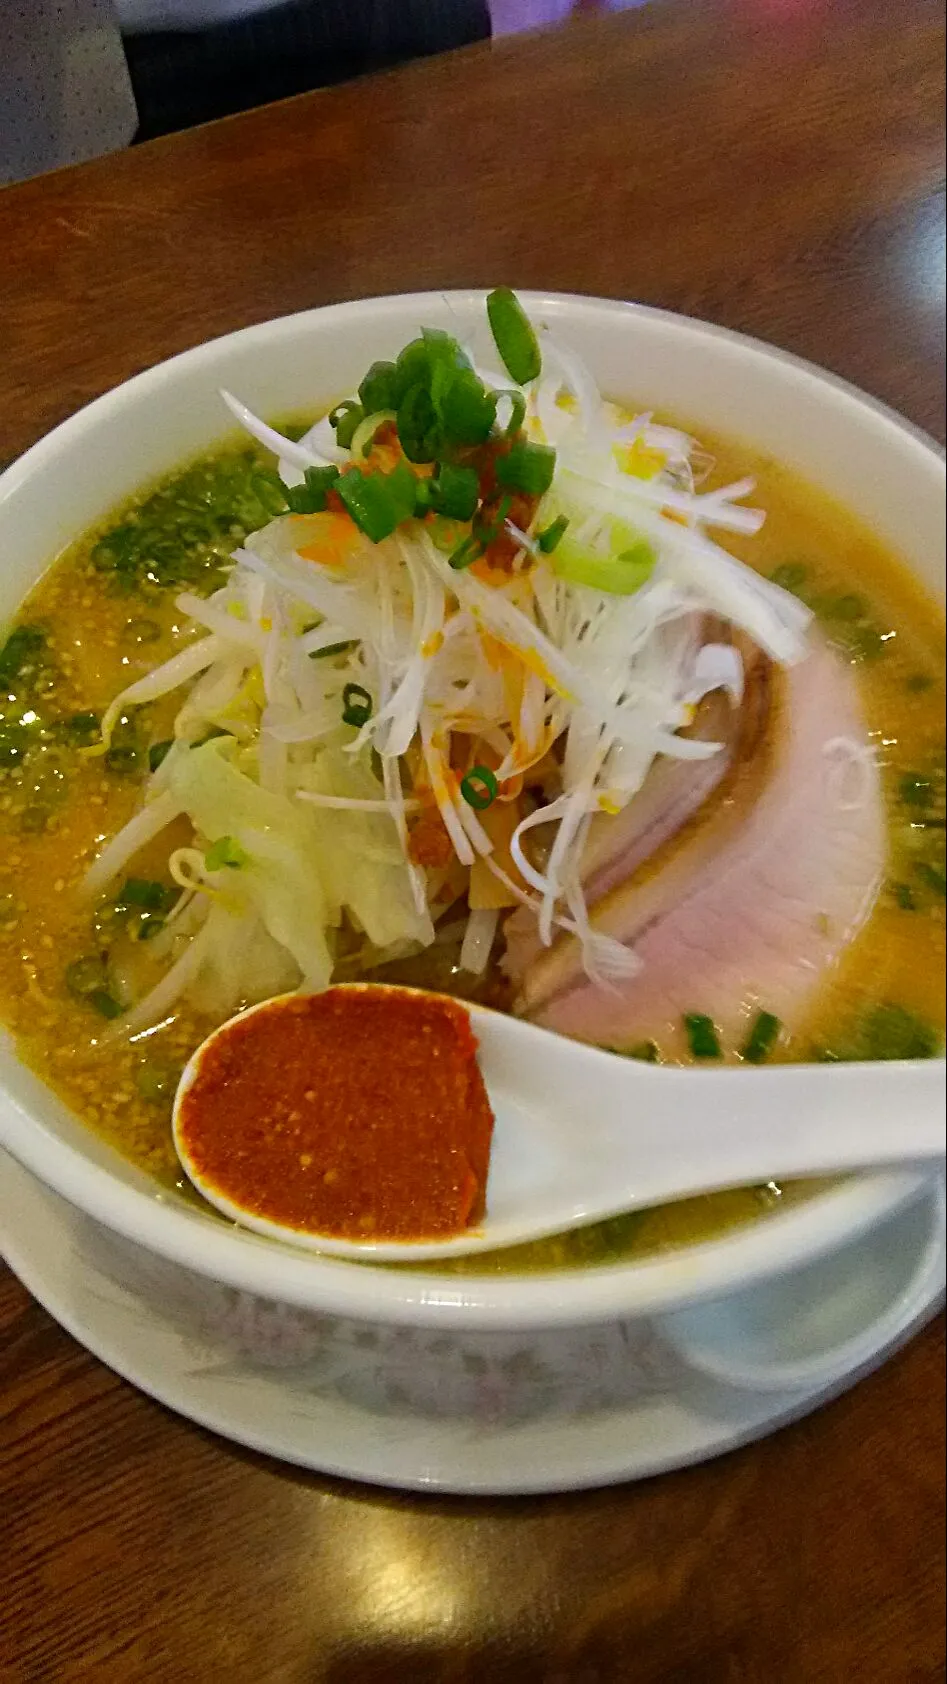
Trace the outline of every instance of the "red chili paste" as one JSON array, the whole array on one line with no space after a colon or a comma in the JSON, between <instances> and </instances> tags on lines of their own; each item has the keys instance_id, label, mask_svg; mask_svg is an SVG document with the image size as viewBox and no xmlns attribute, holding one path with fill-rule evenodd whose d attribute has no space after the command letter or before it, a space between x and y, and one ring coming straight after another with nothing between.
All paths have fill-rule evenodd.
<instances>
[{"instance_id":1,"label":"red chili paste","mask_svg":"<svg viewBox=\"0 0 947 1684\"><path fill-rule=\"evenodd\" d=\"M181 1144L201 1181L250 1213L296 1229L353 1240L420 1240L453 1235L483 1218L493 1117L476 1057L477 1044L466 1008L452 999L393 989L330 989L323 994L276 1000L221 1031L202 1056L196 1077L182 1098L177 1125Z\"/></svg>"}]
</instances>

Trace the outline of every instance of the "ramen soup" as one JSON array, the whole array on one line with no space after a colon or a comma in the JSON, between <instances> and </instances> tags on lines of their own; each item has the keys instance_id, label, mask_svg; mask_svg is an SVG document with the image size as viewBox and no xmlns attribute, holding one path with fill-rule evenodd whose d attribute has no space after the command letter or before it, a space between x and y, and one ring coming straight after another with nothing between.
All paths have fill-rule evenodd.
<instances>
[{"instance_id":1,"label":"ramen soup","mask_svg":"<svg viewBox=\"0 0 947 1684\"><path fill-rule=\"evenodd\" d=\"M513 296L492 297L491 324L505 376L482 376L448 335L423 334L326 419L270 430L236 404L251 439L230 440L138 495L54 561L0 644L0 1010L24 1058L85 1122L156 1179L192 1198L172 1149L171 1102L183 1064L211 1028L251 1001L362 976L482 999L626 1056L672 1062L916 1058L940 1051L944 1020L944 655L942 614L903 565L852 515L751 447L602 405L584 371L534 334ZM451 1267L478 1270L589 1265L696 1241L805 1194L773 1185L694 1200ZM398 1045L376 1049L397 1083Z\"/></svg>"}]
</instances>

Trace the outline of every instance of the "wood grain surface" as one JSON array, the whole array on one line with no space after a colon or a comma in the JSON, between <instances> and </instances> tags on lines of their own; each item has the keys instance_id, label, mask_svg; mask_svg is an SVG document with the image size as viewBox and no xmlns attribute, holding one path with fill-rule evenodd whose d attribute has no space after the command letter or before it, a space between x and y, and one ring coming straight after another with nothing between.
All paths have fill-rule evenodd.
<instances>
[{"instance_id":1,"label":"wood grain surface","mask_svg":"<svg viewBox=\"0 0 947 1684\"><path fill-rule=\"evenodd\" d=\"M623 16L585 21L315 95L0 192L0 458L10 457L84 402L141 368L212 335L311 304L377 292L497 282L638 298L745 329L824 363L943 434L944 8L933 0L666 1ZM933 1327L870 1380L809 1420L715 1464L639 1486L569 1497L497 1502L410 1500L302 1475L232 1449L138 1395L70 1342L7 1274L0 1279L0 1539L0 1681L120 1684L442 1684L924 1684L943 1677L943 1330Z\"/></svg>"}]
</instances>

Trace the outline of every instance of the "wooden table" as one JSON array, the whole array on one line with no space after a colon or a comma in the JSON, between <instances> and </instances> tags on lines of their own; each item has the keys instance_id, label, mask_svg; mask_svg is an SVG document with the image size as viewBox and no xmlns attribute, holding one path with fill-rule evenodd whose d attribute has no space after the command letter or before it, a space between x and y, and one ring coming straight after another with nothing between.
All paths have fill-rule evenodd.
<instances>
[{"instance_id":1,"label":"wooden table","mask_svg":"<svg viewBox=\"0 0 947 1684\"><path fill-rule=\"evenodd\" d=\"M360 294L498 281L642 299L746 329L836 369L933 431L940 430L943 377L943 10L933 0L676 2L471 52L272 108L0 194L0 457L12 455L102 389L200 339L287 311ZM478 1680L478 1684L730 1684L902 1684L943 1678L943 1342L935 1327L854 1392L803 1423L719 1463L637 1487L543 1500L488 1502L412 1500L295 1474L230 1447L164 1412L85 1355L5 1276L0 1287L4 1408L0 1524L4 1541L0 1673L4 1684L93 1679L98 1684L318 1684Z\"/></svg>"}]
</instances>

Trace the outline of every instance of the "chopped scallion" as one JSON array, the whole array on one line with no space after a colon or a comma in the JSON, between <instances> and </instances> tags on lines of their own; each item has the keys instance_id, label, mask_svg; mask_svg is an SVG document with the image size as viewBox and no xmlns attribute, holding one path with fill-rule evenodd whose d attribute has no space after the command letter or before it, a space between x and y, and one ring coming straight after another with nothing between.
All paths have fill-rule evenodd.
<instances>
[{"instance_id":1,"label":"chopped scallion","mask_svg":"<svg viewBox=\"0 0 947 1684\"><path fill-rule=\"evenodd\" d=\"M173 746L173 739L166 739L153 744L148 749L148 761L150 772L156 772Z\"/></svg>"},{"instance_id":2,"label":"chopped scallion","mask_svg":"<svg viewBox=\"0 0 947 1684\"><path fill-rule=\"evenodd\" d=\"M769 1011L760 1011L755 1019L747 1039L741 1051L741 1056L745 1061L758 1064L764 1062L777 1042L782 1026L779 1019Z\"/></svg>"},{"instance_id":3,"label":"chopped scallion","mask_svg":"<svg viewBox=\"0 0 947 1684\"><path fill-rule=\"evenodd\" d=\"M566 532L569 525L568 517L560 515L538 534L537 541L539 549L545 554L550 554L554 552Z\"/></svg>"},{"instance_id":4,"label":"chopped scallion","mask_svg":"<svg viewBox=\"0 0 947 1684\"><path fill-rule=\"evenodd\" d=\"M353 639L334 643L310 652L310 659L316 660L330 658L349 651L357 647L359 640Z\"/></svg>"},{"instance_id":5,"label":"chopped scallion","mask_svg":"<svg viewBox=\"0 0 947 1684\"><path fill-rule=\"evenodd\" d=\"M160 640L162 633L162 628L158 622L149 618L143 617L129 620L126 624L124 630L124 636L131 642L139 646L153 643Z\"/></svg>"},{"instance_id":6,"label":"chopped scallion","mask_svg":"<svg viewBox=\"0 0 947 1684\"><path fill-rule=\"evenodd\" d=\"M416 478L406 463L401 462L389 473L364 473L361 469L355 468L341 476L337 483L338 493L359 529L374 543L379 543L391 535L402 522L413 517L416 506Z\"/></svg>"},{"instance_id":7,"label":"chopped scallion","mask_svg":"<svg viewBox=\"0 0 947 1684\"><path fill-rule=\"evenodd\" d=\"M474 468L456 466L446 463L440 463L432 480L419 482L426 486L429 507L436 513L448 518L464 521L470 520L474 516L479 500L479 478Z\"/></svg>"},{"instance_id":8,"label":"chopped scallion","mask_svg":"<svg viewBox=\"0 0 947 1684\"><path fill-rule=\"evenodd\" d=\"M711 1018L705 1014L689 1013L682 1018L690 1050L693 1056L700 1059L718 1059L723 1055L717 1030Z\"/></svg>"},{"instance_id":9,"label":"chopped scallion","mask_svg":"<svg viewBox=\"0 0 947 1684\"><path fill-rule=\"evenodd\" d=\"M917 875L929 888L942 897L947 897L947 875L938 868L925 861L916 863L915 870Z\"/></svg>"},{"instance_id":10,"label":"chopped scallion","mask_svg":"<svg viewBox=\"0 0 947 1684\"><path fill-rule=\"evenodd\" d=\"M912 807L925 808L931 805L934 792L933 781L922 773L909 772L902 776L899 785L899 792L902 802Z\"/></svg>"},{"instance_id":11,"label":"chopped scallion","mask_svg":"<svg viewBox=\"0 0 947 1684\"><path fill-rule=\"evenodd\" d=\"M100 719L98 714L92 711L86 711L71 715L62 722L62 729L68 741L75 746L89 746L96 742L100 733Z\"/></svg>"},{"instance_id":12,"label":"chopped scallion","mask_svg":"<svg viewBox=\"0 0 947 1684\"><path fill-rule=\"evenodd\" d=\"M441 442L434 407L429 389L425 384L418 382L406 390L399 404L397 412L397 430L402 449L408 460L417 463L427 463L435 460Z\"/></svg>"},{"instance_id":13,"label":"chopped scallion","mask_svg":"<svg viewBox=\"0 0 947 1684\"><path fill-rule=\"evenodd\" d=\"M565 544L557 546L552 563L553 570L561 577L580 585L614 595L630 595L637 591L650 578L657 561L656 551L644 538L617 554L599 553L581 546L569 538Z\"/></svg>"},{"instance_id":14,"label":"chopped scallion","mask_svg":"<svg viewBox=\"0 0 947 1684\"><path fill-rule=\"evenodd\" d=\"M796 561L788 561L778 565L771 575L771 581L792 594L798 594L806 583L809 575L809 569L806 564Z\"/></svg>"},{"instance_id":15,"label":"chopped scallion","mask_svg":"<svg viewBox=\"0 0 947 1684\"><path fill-rule=\"evenodd\" d=\"M207 850L204 857L205 868L212 872L225 868L238 869L247 864L248 856L232 836L223 836L215 841Z\"/></svg>"},{"instance_id":16,"label":"chopped scallion","mask_svg":"<svg viewBox=\"0 0 947 1684\"><path fill-rule=\"evenodd\" d=\"M376 361L369 368L358 389L359 400L367 417L381 411L396 408L399 395L398 371L395 363L388 361Z\"/></svg>"},{"instance_id":17,"label":"chopped scallion","mask_svg":"<svg viewBox=\"0 0 947 1684\"><path fill-rule=\"evenodd\" d=\"M87 996L88 1002L104 1017L109 1020L113 1020L121 1015L123 1008L119 1002L105 989L97 989Z\"/></svg>"},{"instance_id":18,"label":"chopped scallion","mask_svg":"<svg viewBox=\"0 0 947 1684\"><path fill-rule=\"evenodd\" d=\"M98 955L88 955L75 960L67 966L65 973L65 983L70 993L81 999L87 999L98 990L107 989L108 983L108 975L104 959Z\"/></svg>"},{"instance_id":19,"label":"chopped scallion","mask_svg":"<svg viewBox=\"0 0 947 1684\"><path fill-rule=\"evenodd\" d=\"M177 897L176 890L157 881L133 878L127 878L116 898L116 906L150 912L167 911Z\"/></svg>"},{"instance_id":20,"label":"chopped scallion","mask_svg":"<svg viewBox=\"0 0 947 1684\"><path fill-rule=\"evenodd\" d=\"M344 723L357 728L364 726L371 717L373 706L371 694L362 686L356 683L349 683L344 687L342 695L343 704L342 717Z\"/></svg>"},{"instance_id":21,"label":"chopped scallion","mask_svg":"<svg viewBox=\"0 0 947 1684\"><path fill-rule=\"evenodd\" d=\"M179 1073L152 1059L144 1059L136 1074L136 1085L141 1096L149 1102L159 1104L169 1104L174 1095Z\"/></svg>"},{"instance_id":22,"label":"chopped scallion","mask_svg":"<svg viewBox=\"0 0 947 1684\"><path fill-rule=\"evenodd\" d=\"M495 420L497 403L496 394L489 391L473 370L465 368L444 373L439 369L432 384L431 395L444 443L454 446L474 446L484 443L489 436Z\"/></svg>"},{"instance_id":23,"label":"chopped scallion","mask_svg":"<svg viewBox=\"0 0 947 1684\"><path fill-rule=\"evenodd\" d=\"M478 520L474 526L474 533L485 549L502 533L512 506L513 498L505 494L492 512L488 521Z\"/></svg>"},{"instance_id":24,"label":"chopped scallion","mask_svg":"<svg viewBox=\"0 0 947 1684\"><path fill-rule=\"evenodd\" d=\"M872 1008L848 1035L828 1046L819 1046L813 1049L813 1057L819 1062L925 1059L935 1057L943 1040L933 1026L898 1004L886 1002Z\"/></svg>"},{"instance_id":25,"label":"chopped scallion","mask_svg":"<svg viewBox=\"0 0 947 1684\"><path fill-rule=\"evenodd\" d=\"M460 792L465 802L476 810L481 811L491 806L497 796L498 786L495 774L488 768L482 765L475 765L460 783Z\"/></svg>"},{"instance_id":26,"label":"chopped scallion","mask_svg":"<svg viewBox=\"0 0 947 1684\"><path fill-rule=\"evenodd\" d=\"M285 492L287 505L292 513L301 514L318 513L326 510L328 494L340 476L339 468L331 465L321 467L312 467L305 469L304 485L287 488Z\"/></svg>"},{"instance_id":27,"label":"chopped scallion","mask_svg":"<svg viewBox=\"0 0 947 1684\"><path fill-rule=\"evenodd\" d=\"M369 457L377 434L386 423L396 422L396 413L392 408L368 413L357 429L351 441L350 449L354 458L359 461Z\"/></svg>"},{"instance_id":28,"label":"chopped scallion","mask_svg":"<svg viewBox=\"0 0 947 1684\"><path fill-rule=\"evenodd\" d=\"M464 570L482 557L485 552L485 547L481 540L471 533L448 555L448 564L455 572Z\"/></svg>"},{"instance_id":29,"label":"chopped scallion","mask_svg":"<svg viewBox=\"0 0 947 1684\"><path fill-rule=\"evenodd\" d=\"M429 386L432 372L432 356L436 356L434 345L428 339L419 336L403 347L396 360L394 390L395 407L399 406L409 388L415 385Z\"/></svg>"},{"instance_id":30,"label":"chopped scallion","mask_svg":"<svg viewBox=\"0 0 947 1684\"><path fill-rule=\"evenodd\" d=\"M652 1040L647 1040L633 1046L625 1051L625 1056L643 1062L651 1064L656 1064L661 1062L660 1050L656 1042Z\"/></svg>"},{"instance_id":31,"label":"chopped scallion","mask_svg":"<svg viewBox=\"0 0 947 1684\"><path fill-rule=\"evenodd\" d=\"M511 288L501 287L493 290L487 297L487 314L498 352L511 378L521 385L538 377L541 371L542 361L538 338L522 305Z\"/></svg>"},{"instance_id":32,"label":"chopped scallion","mask_svg":"<svg viewBox=\"0 0 947 1684\"><path fill-rule=\"evenodd\" d=\"M330 413L329 420L335 431L338 445L342 448L348 449L357 428L365 415L361 405L353 400L346 400Z\"/></svg>"},{"instance_id":33,"label":"chopped scallion","mask_svg":"<svg viewBox=\"0 0 947 1684\"><path fill-rule=\"evenodd\" d=\"M511 413L510 418L504 430L504 437L509 438L515 437L521 430L525 419L527 408L526 398L519 392L509 392L501 395L509 396L511 403Z\"/></svg>"},{"instance_id":34,"label":"chopped scallion","mask_svg":"<svg viewBox=\"0 0 947 1684\"><path fill-rule=\"evenodd\" d=\"M551 447L522 440L514 444L508 453L497 458L496 473L498 482L506 488L533 496L541 496L550 488L555 471L556 451Z\"/></svg>"},{"instance_id":35,"label":"chopped scallion","mask_svg":"<svg viewBox=\"0 0 947 1684\"><path fill-rule=\"evenodd\" d=\"M133 744L115 744L106 751L104 758L104 765L109 771L121 776L134 776L141 768L141 757L139 749Z\"/></svg>"},{"instance_id":36,"label":"chopped scallion","mask_svg":"<svg viewBox=\"0 0 947 1684\"><path fill-rule=\"evenodd\" d=\"M27 673L38 661L45 649L47 641L46 633L41 626L25 623L15 627L0 648L0 685L10 685L16 679Z\"/></svg>"}]
</instances>

